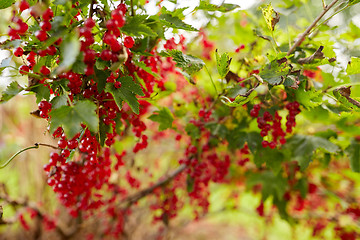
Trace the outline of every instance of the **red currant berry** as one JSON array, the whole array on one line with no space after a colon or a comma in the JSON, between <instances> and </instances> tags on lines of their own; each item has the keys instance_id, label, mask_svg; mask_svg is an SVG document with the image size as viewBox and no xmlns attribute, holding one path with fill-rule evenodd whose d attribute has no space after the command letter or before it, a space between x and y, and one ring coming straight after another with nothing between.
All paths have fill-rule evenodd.
<instances>
[{"instance_id":1,"label":"red currant berry","mask_svg":"<svg viewBox=\"0 0 360 240\"><path fill-rule=\"evenodd\" d=\"M91 49L87 49L84 53L84 62L88 64L90 64L94 63L95 59L95 55L96 55L95 51Z\"/></svg>"},{"instance_id":2,"label":"red currant berry","mask_svg":"<svg viewBox=\"0 0 360 240\"><path fill-rule=\"evenodd\" d=\"M90 28L82 27L84 28L80 28L79 34L81 35L79 36L85 36L83 37L88 38L92 37L92 33Z\"/></svg>"},{"instance_id":3,"label":"red currant berry","mask_svg":"<svg viewBox=\"0 0 360 240\"><path fill-rule=\"evenodd\" d=\"M43 167L43 169L47 172L49 172L52 166L49 164L45 164Z\"/></svg>"},{"instance_id":4,"label":"red currant berry","mask_svg":"<svg viewBox=\"0 0 360 240\"><path fill-rule=\"evenodd\" d=\"M85 69L85 75L89 76L94 74L94 67L90 65L88 65Z\"/></svg>"},{"instance_id":5,"label":"red currant berry","mask_svg":"<svg viewBox=\"0 0 360 240\"><path fill-rule=\"evenodd\" d=\"M104 43L105 43L109 45L111 45L116 42L117 42L115 35L111 34L107 32L107 34L106 32L103 39Z\"/></svg>"},{"instance_id":6,"label":"red currant berry","mask_svg":"<svg viewBox=\"0 0 360 240\"><path fill-rule=\"evenodd\" d=\"M272 149L275 149L276 145L276 142L273 141L269 143L269 147Z\"/></svg>"},{"instance_id":7,"label":"red currant berry","mask_svg":"<svg viewBox=\"0 0 360 240\"><path fill-rule=\"evenodd\" d=\"M57 52L57 48L53 45L49 46L46 50L46 52L47 54L52 56L56 54Z\"/></svg>"},{"instance_id":8,"label":"red currant berry","mask_svg":"<svg viewBox=\"0 0 360 240\"><path fill-rule=\"evenodd\" d=\"M262 147L265 148L269 146L269 142L264 140L263 142L262 140Z\"/></svg>"},{"instance_id":9,"label":"red currant berry","mask_svg":"<svg viewBox=\"0 0 360 240\"><path fill-rule=\"evenodd\" d=\"M67 145L69 149L75 149L78 145L78 141L74 139L75 140L71 140L67 142Z\"/></svg>"},{"instance_id":10,"label":"red currant berry","mask_svg":"<svg viewBox=\"0 0 360 240\"><path fill-rule=\"evenodd\" d=\"M117 8L119 10L123 13L123 15L127 12L127 8L125 4L123 3L122 3L118 5Z\"/></svg>"},{"instance_id":11,"label":"red currant berry","mask_svg":"<svg viewBox=\"0 0 360 240\"><path fill-rule=\"evenodd\" d=\"M110 50L106 49L102 51L100 55L100 58L105 61L110 61L112 58L112 52Z\"/></svg>"},{"instance_id":12,"label":"red currant berry","mask_svg":"<svg viewBox=\"0 0 360 240\"><path fill-rule=\"evenodd\" d=\"M28 29L28 25L24 22L20 22L18 25L18 33L22 35L25 34Z\"/></svg>"},{"instance_id":13,"label":"red currant berry","mask_svg":"<svg viewBox=\"0 0 360 240\"><path fill-rule=\"evenodd\" d=\"M48 185L50 186L54 186L56 184L56 180L53 178L51 178L47 180Z\"/></svg>"},{"instance_id":14,"label":"red currant berry","mask_svg":"<svg viewBox=\"0 0 360 240\"><path fill-rule=\"evenodd\" d=\"M24 75L29 73L30 69L28 66L24 65L23 65L21 66L20 66L19 70L20 74Z\"/></svg>"},{"instance_id":15,"label":"red currant berry","mask_svg":"<svg viewBox=\"0 0 360 240\"><path fill-rule=\"evenodd\" d=\"M251 111L250 109L250 115L253 117L258 117L259 113L254 107Z\"/></svg>"},{"instance_id":16,"label":"red currant berry","mask_svg":"<svg viewBox=\"0 0 360 240\"><path fill-rule=\"evenodd\" d=\"M21 47L19 47L15 49L14 54L17 58L18 57L22 56L24 51L23 50Z\"/></svg>"},{"instance_id":17,"label":"red currant berry","mask_svg":"<svg viewBox=\"0 0 360 240\"><path fill-rule=\"evenodd\" d=\"M39 41L45 41L48 37L46 32L41 30L35 32L35 37L38 38Z\"/></svg>"},{"instance_id":18,"label":"red currant berry","mask_svg":"<svg viewBox=\"0 0 360 240\"><path fill-rule=\"evenodd\" d=\"M50 70L45 66L42 66L40 69L40 73L42 73L44 75L49 75L50 74Z\"/></svg>"},{"instance_id":19,"label":"red currant berry","mask_svg":"<svg viewBox=\"0 0 360 240\"><path fill-rule=\"evenodd\" d=\"M53 43L58 46L62 43L62 38L59 38L58 40Z\"/></svg>"},{"instance_id":20,"label":"red currant berry","mask_svg":"<svg viewBox=\"0 0 360 240\"><path fill-rule=\"evenodd\" d=\"M37 52L39 56L43 57L47 55L47 51L45 50L38 50L38 52Z\"/></svg>"},{"instance_id":21,"label":"red currant berry","mask_svg":"<svg viewBox=\"0 0 360 240\"><path fill-rule=\"evenodd\" d=\"M68 149L64 149L63 151L62 149L61 156L65 158L66 158L70 156L70 151Z\"/></svg>"},{"instance_id":22,"label":"red currant berry","mask_svg":"<svg viewBox=\"0 0 360 240\"><path fill-rule=\"evenodd\" d=\"M67 141L65 139L61 138L62 139L59 139L58 143L58 147L62 149L65 149L67 145Z\"/></svg>"},{"instance_id":23,"label":"red currant berry","mask_svg":"<svg viewBox=\"0 0 360 240\"><path fill-rule=\"evenodd\" d=\"M272 115L268 112L267 111L263 114L265 115L263 116L265 121L272 121Z\"/></svg>"},{"instance_id":24,"label":"red currant berry","mask_svg":"<svg viewBox=\"0 0 360 240\"><path fill-rule=\"evenodd\" d=\"M49 21L53 18L54 14L52 10L49 8L44 12L43 16L42 16L44 21Z\"/></svg>"},{"instance_id":25,"label":"red currant berry","mask_svg":"<svg viewBox=\"0 0 360 240\"><path fill-rule=\"evenodd\" d=\"M114 83L115 88L121 88L121 84L122 86L121 82L117 81Z\"/></svg>"},{"instance_id":26,"label":"red currant berry","mask_svg":"<svg viewBox=\"0 0 360 240\"><path fill-rule=\"evenodd\" d=\"M50 22L48 21L43 21L40 23L40 27L43 31L47 32L51 30L52 26Z\"/></svg>"},{"instance_id":27,"label":"red currant berry","mask_svg":"<svg viewBox=\"0 0 360 240\"><path fill-rule=\"evenodd\" d=\"M283 136L282 139L281 137L279 141L281 145L282 143L282 145L286 143L286 140Z\"/></svg>"},{"instance_id":28,"label":"red currant berry","mask_svg":"<svg viewBox=\"0 0 360 240\"><path fill-rule=\"evenodd\" d=\"M95 21L91 18L89 18L85 20L84 24L86 28L90 28L90 29L94 27L95 25Z\"/></svg>"},{"instance_id":29,"label":"red currant berry","mask_svg":"<svg viewBox=\"0 0 360 240\"><path fill-rule=\"evenodd\" d=\"M40 111L40 113L39 114L41 118L48 118L48 113L44 111Z\"/></svg>"},{"instance_id":30,"label":"red currant berry","mask_svg":"<svg viewBox=\"0 0 360 240\"><path fill-rule=\"evenodd\" d=\"M262 131L261 129L260 135L263 137L267 136L268 132L264 129Z\"/></svg>"},{"instance_id":31,"label":"red currant berry","mask_svg":"<svg viewBox=\"0 0 360 240\"><path fill-rule=\"evenodd\" d=\"M25 0L22 0L20 3L19 8L20 12L21 12L29 8L30 7L29 3Z\"/></svg>"},{"instance_id":32,"label":"red currant berry","mask_svg":"<svg viewBox=\"0 0 360 240\"><path fill-rule=\"evenodd\" d=\"M132 48L133 47L135 42L133 38L129 36L127 36L126 38L125 36L124 42L124 46L128 48Z\"/></svg>"},{"instance_id":33,"label":"red currant berry","mask_svg":"<svg viewBox=\"0 0 360 240\"><path fill-rule=\"evenodd\" d=\"M117 21L113 19L109 19L106 23L106 28L109 30L115 30L117 27Z\"/></svg>"},{"instance_id":34,"label":"red currant berry","mask_svg":"<svg viewBox=\"0 0 360 240\"><path fill-rule=\"evenodd\" d=\"M253 106L253 110L254 108L257 112L258 111L261 109L260 104L256 104Z\"/></svg>"},{"instance_id":35,"label":"red currant berry","mask_svg":"<svg viewBox=\"0 0 360 240\"><path fill-rule=\"evenodd\" d=\"M114 52L118 52L122 49L122 45L117 41L115 42L114 43L110 45L112 51ZM118 56L117 57L118 59Z\"/></svg>"}]
</instances>

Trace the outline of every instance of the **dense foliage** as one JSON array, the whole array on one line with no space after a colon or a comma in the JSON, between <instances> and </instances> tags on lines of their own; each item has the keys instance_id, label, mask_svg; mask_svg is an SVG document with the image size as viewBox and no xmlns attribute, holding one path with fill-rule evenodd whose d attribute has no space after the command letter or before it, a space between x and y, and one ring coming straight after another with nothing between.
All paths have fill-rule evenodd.
<instances>
[{"instance_id":1,"label":"dense foliage","mask_svg":"<svg viewBox=\"0 0 360 240\"><path fill-rule=\"evenodd\" d=\"M41 220L46 230L53 231L63 239L85 236L89 239L118 238L132 238L127 225L136 209L147 204L153 224L157 226L154 239L168 239L168 229L177 218L201 219L211 212L210 198L214 188L224 187L229 191L223 198L223 208L235 211L242 207L238 198L247 191L258 197L257 214L270 222L278 215L292 226L301 225L312 229L312 237L323 237L337 239L358 239L360 232L359 180L360 164L360 103L355 96L360 94L359 82L360 62L357 41L360 37L360 27L349 17L359 1L322 1L284 0L262 5L245 11L233 4L215 5L202 0L195 8L179 7L181 1L125 1L97 0L69 1L1 0L0 7L11 9L12 14L6 36L0 47L12 53L0 63L0 71L14 74L13 80L2 93L1 102L6 102L20 93L33 93L39 108L30 113L48 122L47 132L58 142L56 146L49 143L37 143L28 149L43 147L54 148L44 169L48 185L56 194L59 201L76 221L71 228L65 229L56 217L35 205L15 200L5 193L0 197L4 202L18 207L14 222L20 222L24 230L34 231L35 219ZM332 16L347 15L341 28L337 28ZM191 19L204 22L199 29L187 23ZM15 80L20 75L27 77L27 83ZM4 217L0 223L5 224L11 223ZM158 10L150 16L151 8ZM314 17L305 17L306 11Z\"/></svg>"}]
</instances>

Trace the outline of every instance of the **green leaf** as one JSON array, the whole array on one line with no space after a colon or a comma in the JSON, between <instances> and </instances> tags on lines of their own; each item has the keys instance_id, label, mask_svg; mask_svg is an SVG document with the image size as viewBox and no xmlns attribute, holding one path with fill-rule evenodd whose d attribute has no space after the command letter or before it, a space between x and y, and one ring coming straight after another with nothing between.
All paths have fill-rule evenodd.
<instances>
[{"instance_id":1,"label":"green leaf","mask_svg":"<svg viewBox=\"0 0 360 240\"><path fill-rule=\"evenodd\" d=\"M190 55L186 55L184 54L179 50L173 50L175 49L168 51L163 51L158 55L165 57L172 57L175 62L176 62L176 66L180 68L185 72L191 75L201 70L205 64L202 60L196 57Z\"/></svg>"},{"instance_id":2,"label":"green leaf","mask_svg":"<svg viewBox=\"0 0 360 240\"><path fill-rule=\"evenodd\" d=\"M346 73L349 75L355 74L359 74L360 72L360 58L355 57L351 57L351 60L349 62L347 66Z\"/></svg>"},{"instance_id":3,"label":"green leaf","mask_svg":"<svg viewBox=\"0 0 360 240\"><path fill-rule=\"evenodd\" d=\"M219 6L214 4L212 4L202 0L201 2L200 0L200 4L197 8L196 6L196 10L213 11L228 12L240 7L239 5L233 4L223 4Z\"/></svg>"},{"instance_id":4,"label":"green leaf","mask_svg":"<svg viewBox=\"0 0 360 240\"><path fill-rule=\"evenodd\" d=\"M145 94L143 92L141 87L138 83L134 82L133 78L129 76L125 76L118 79L122 84L120 90L127 90L131 92L140 96L145 96Z\"/></svg>"},{"instance_id":5,"label":"green leaf","mask_svg":"<svg viewBox=\"0 0 360 240\"><path fill-rule=\"evenodd\" d=\"M110 67L110 63L109 61L105 61L100 58L98 58L95 63L96 68L99 70L103 70L107 67Z\"/></svg>"},{"instance_id":6,"label":"green leaf","mask_svg":"<svg viewBox=\"0 0 360 240\"><path fill-rule=\"evenodd\" d=\"M2 93L2 97L0 101L1 103L5 102L9 100L13 97L15 96L23 90L24 90L18 83L14 81L13 83L12 81Z\"/></svg>"},{"instance_id":7,"label":"green leaf","mask_svg":"<svg viewBox=\"0 0 360 240\"><path fill-rule=\"evenodd\" d=\"M271 171L267 171L263 172L255 173L248 174L246 184L249 189L255 185L260 184L262 185L262 198L264 202L268 197L273 196L278 199L283 199L283 196L285 193L287 185L288 187L287 180L281 176L281 174L276 175Z\"/></svg>"},{"instance_id":8,"label":"green leaf","mask_svg":"<svg viewBox=\"0 0 360 240\"><path fill-rule=\"evenodd\" d=\"M136 95L143 96L144 96L144 94L141 88L141 86L133 81L132 77L128 76L124 77L122 77L117 80L122 83L120 88L115 88L113 83L107 83L105 89L108 92L112 94L116 103L121 110L122 106L122 100L128 103L131 109L137 114L139 114L139 103L137 97L136 99Z\"/></svg>"},{"instance_id":9,"label":"green leaf","mask_svg":"<svg viewBox=\"0 0 360 240\"><path fill-rule=\"evenodd\" d=\"M300 193L302 198L305 199L306 196L308 192L308 183L307 179L303 177L299 179L294 187L297 191L298 189Z\"/></svg>"},{"instance_id":10,"label":"green leaf","mask_svg":"<svg viewBox=\"0 0 360 240\"><path fill-rule=\"evenodd\" d=\"M270 31L274 31L275 26L279 21L280 17L279 15L274 9L271 4L266 5L268 6L267 7L262 9L262 12L265 19L267 25Z\"/></svg>"},{"instance_id":11,"label":"green leaf","mask_svg":"<svg viewBox=\"0 0 360 240\"><path fill-rule=\"evenodd\" d=\"M229 143L228 147L230 150L241 149L244 145L247 140L247 133L241 131L241 129L237 128L232 131L228 131L228 133L226 137L227 142Z\"/></svg>"},{"instance_id":12,"label":"green leaf","mask_svg":"<svg viewBox=\"0 0 360 240\"><path fill-rule=\"evenodd\" d=\"M99 93L101 93L104 89L106 84L106 80L110 75L110 71L100 70L99 71L96 67L95 70L95 74L94 79L97 83L97 88Z\"/></svg>"},{"instance_id":13,"label":"green leaf","mask_svg":"<svg viewBox=\"0 0 360 240\"><path fill-rule=\"evenodd\" d=\"M186 182L187 188L187 192L189 193L193 192L194 188L194 184L195 182L194 178L191 177L189 173L187 176Z\"/></svg>"},{"instance_id":14,"label":"green leaf","mask_svg":"<svg viewBox=\"0 0 360 240\"><path fill-rule=\"evenodd\" d=\"M200 138L200 129L198 127L191 123L190 123L186 125L185 130L187 133L193 140L196 139Z\"/></svg>"},{"instance_id":15,"label":"green leaf","mask_svg":"<svg viewBox=\"0 0 360 240\"><path fill-rule=\"evenodd\" d=\"M135 15L137 16L132 16L127 18L126 20L126 24L121 28L122 32L123 32L128 35L133 36L139 37L142 36L151 36L156 37L157 35L151 28L144 23L147 17L147 15Z\"/></svg>"},{"instance_id":16,"label":"green leaf","mask_svg":"<svg viewBox=\"0 0 360 240\"><path fill-rule=\"evenodd\" d=\"M31 88L31 91L36 93L36 101L38 104L41 100L46 99L44 100L49 100L50 96L50 89L42 84L40 84Z\"/></svg>"},{"instance_id":17,"label":"green leaf","mask_svg":"<svg viewBox=\"0 0 360 240\"><path fill-rule=\"evenodd\" d=\"M313 88L312 88L307 91L305 90L306 82L304 81L295 92L296 96L296 100L302 105L308 109L313 108L319 106L322 102L322 92L320 91L318 91Z\"/></svg>"},{"instance_id":18,"label":"green leaf","mask_svg":"<svg viewBox=\"0 0 360 240\"><path fill-rule=\"evenodd\" d=\"M207 128L208 128L213 136L216 136L222 139L226 138L227 133L228 135L228 130L223 124L215 123L209 123L204 126Z\"/></svg>"},{"instance_id":19,"label":"green leaf","mask_svg":"<svg viewBox=\"0 0 360 240\"><path fill-rule=\"evenodd\" d=\"M295 160L299 162L299 166L300 166L302 170L305 170L308 166L312 159L314 151L320 148L325 150L325 152L331 153L335 153L340 150L338 146L323 138L314 136L296 135L289 139L285 147L290 149L292 156Z\"/></svg>"},{"instance_id":20,"label":"green leaf","mask_svg":"<svg viewBox=\"0 0 360 240\"><path fill-rule=\"evenodd\" d=\"M349 6L354 5L360 2L360 0L349 0L348 6L349 4Z\"/></svg>"},{"instance_id":21,"label":"green leaf","mask_svg":"<svg viewBox=\"0 0 360 240\"><path fill-rule=\"evenodd\" d=\"M157 73L153 72L151 68L147 66L146 65L144 62L136 61L135 60L134 64L142 69L153 76L159 79L160 77Z\"/></svg>"},{"instance_id":22,"label":"green leaf","mask_svg":"<svg viewBox=\"0 0 360 240\"><path fill-rule=\"evenodd\" d=\"M230 69L230 64L232 59L230 58L229 57L228 53L224 53L221 55L220 56L217 50L216 51L216 55L217 69L219 74L221 78L222 79L226 78L225 77L228 73Z\"/></svg>"},{"instance_id":23,"label":"green leaf","mask_svg":"<svg viewBox=\"0 0 360 240\"><path fill-rule=\"evenodd\" d=\"M253 99L257 96L257 92L256 91L252 91L248 96L238 95L232 103L228 98L226 98L222 97L222 101L224 104L230 107L237 107L242 106ZM224 98L226 101L223 100Z\"/></svg>"},{"instance_id":24,"label":"green leaf","mask_svg":"<svg viewBox=\"0 0 360 240\"><path fill-rule=\"evenodd\" d=\"M289 73L290 67L286 64L288 63L278 60L274 60L270 62L272 63L267 64L260 74L260 77L271 85L278 85L283 83L285 79L285 78Z\"/></svg>"},{"instance_id":25,"label":"green leaf","mask_svg":"<svg viewBox=\"0 0 360 240\"><path fill-rule=\"evenodd\" d=\"M267 168L268 166L276 175L281 169L281 165L284 160L284 154L278 150L277 149L263 148L259 148L259 150L255 153L254 157L254 161L257 166L258 167L262 167L260 166L264 163L266 163Z\"/></svg>"},{"instance_id":26,"label":"green leaf","mask_svg":"<svg viewBox=\"0 0 360 240\"><path fill-rule=\"evenodd\" d=\"M102 146L103 147L105 143L106 137L107 139L107 134L110 130L110 125L106 125L102 119L100 119L99 126L99 140L100 146Z\"/></svg>"},{"instance_id":27,"label":"green leaf","mask_svg":"<svg viewBox=\"0 0 360 240\"><path fill-rule=\"evenodd\" d=\"M73 33L74 34L69 34L60 45L60 49L61 61L58 68L55 70L56 74L69 70L75 62L80 52L80 42L77 35Z\"/></svg>"},{"instance_id":28,"label":"green leaf","mask_svg":"<svg viewBox=\"0 0 360 240\"><path fill-rule=\"evenodd\" d=\"M67 97L65 94L63 94L59 96L56 96L50 101L52 105L52 110L59 108L63 106L67 105L68 98Z\"/></svg>"},{"instance_id":29,"label":"green leaf","mask_svg":"<svg viewBox=\"0 0 360 240\"><path fill-rule=\"evenodd\" d=\"M356 172L360 173L360 143L355 140L352 140L351 144L345 149L345 151L348 156L350 160L350 166L353 171Z\"/></svg>"},{"instance_id":30,"label":"green leaf","mask_svg":"<svg viewBox=\"0 0 360 240\"><path fill-rule=\"evenodd\" d=\"M246 141L251 152L256 152L260 145L262 149L262 147L261 143L263 139L262 139L261 135L257 132L248 132L246 136Z\"/></svg>"},{"instance_id":31,"label":"green leaf","mask_svg":"<svg viewBox=\"0 0 360 240\"><path fill-rule=\"evenodd\" d=\"M78 101L74 106L63 106L57 109L52 110L50 113L51 119L50 128L50 132L54 132L58 126L62 126L66 135L69 139L73 138L77 133L81 131L81 123L86 124L90 131L94 132L98 131L99 124L99 120L95 110L97 109L96 104L88 100Z\"/></svg>"},{"instance_id":32,"label":"green leaf","mask_svg":"<svg viewBox=\"0 0 360 240\"><path fill-rule=\"evenodd\" d=\"M74 73L83 74L84 74L86 66L88 66L81 60L77 59L72 66L72 70Z\"/></svg>"},{"instance_id":33,"label":"green leaf","mask_svg":"<svg viewBox=\"0 0 360 240\"><path fill-rule=\"evenodd\" d=\"M173 15L168 12L169 13L161 14L159 17L160 20L165 26L170 27L176 29L182 29L188 31L198 31L197 29L185 23L178 17Z\"/></svg>"},{"instance_id":34,"label":"green leaf","mask_svg":"<svg viewBox=\"0 0 360 240\"><path fill-rule=\"evenodd\" d=\"M9 7L16 2L14 1L16 0L1 0L0 3L0 9L4 9Z\"/></svg>"},{"instance_id":35,"label":"green leaf","mask_svg":"<svg viewBox=\"0 0 360 240\"><path fill-rule=\"evenodd\" d=\"M168 108L163 108L159 111L155 111L156 114L151 115L149 118L151 120L159 123L159 131L163 131L164 130L172 127L172 124L174 120L173 116L171 112Z\"/></svg>"},{"instance_id":36,"label":"green leaf","mask_svg":"<svg viewBox=\"0 0 360 240\"><path fill-rule=\"evenodd\" d=\"M69 1L67 0L56 0L52 3L55 5L64 5Z\"/></svg>"}]
</instances>

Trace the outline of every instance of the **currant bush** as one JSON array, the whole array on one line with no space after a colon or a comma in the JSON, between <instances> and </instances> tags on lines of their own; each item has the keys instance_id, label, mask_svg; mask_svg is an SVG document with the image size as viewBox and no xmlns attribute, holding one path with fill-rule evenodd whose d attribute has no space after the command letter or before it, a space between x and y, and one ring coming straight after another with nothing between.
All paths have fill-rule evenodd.
<instances>
[{"instance_id":1,"label":"currant bush","mask_svg":"<svg viewBox=\"0 0 360 240\"><path fill-rule=\"evenodd\" d=\"M37 232L34 219L41 220L44 230L57 232L64 239L87 236L88 239L125 238L138 209L149 209L151 221L156 228L156 239L166 239L166 230L189 208L192 219L200 220L212 211L212 194L219 187L229 188L229 193L222 196L226 203L224 209L234 211L242 208L240 198L249 192L257 199L252 210L269 223L275 219L276 214L293 225L300 223L312 229L312 237L324 237L325 231L331 228L333 236L339 239L355 239L359 237L358 225L345 226L342 219L349 216L355 223L360 217L356 178L347 172L349 165L356 172L360 171L358 161L359 137L356 129L360 104L357 99L351 97L350 86L356 81L350 76L358 73L358 58L353 57L345 70L336 60L329 43L324 52L324 43L317 38L317 34L330 33L335 29L319 28L309 40L306 32L289 47L287 41L275 38L281 15L270 4L260 9L266 21L255 23L251 15L234 11L234 24L229 24L227 16L215 12L229 12L239 6L232 4L216 5L203 1L191 12L195 16L204 12L210 23L197 29L183 21L185 12L181 9L168 10L162 1L155 1L158 12L150 16L146 10L152 2L130 1L32 1L22 0L13 2L6 40L0 43L0 48L11 52L10 60L1 62L0 69L11 68L29 81L25 87L13 80L3 94L0 102L5 102L21 92L30 92L36 96L37 108L31 113L48 124L47 133L56 141L55 145L39 143L29 149L45 146L53 149L43 169L47 185L55 194L70 220L68 225L74 225L74 230L64 230L58 214L46 214L36 205L0 196L11 205L25 207L14 215L24 230ZM358 31L341 35L347 39L359 38ZM318 126L319 119L325 119L335 124ZM323 9L319 19L334 6L330 4ZM299 31L297 26L288 33L290 38ZM223 46L218 42L226 38L229 45ZM355 5L357 1L346 1L348 7ZM301 5L299 0L285 8ZM233 49L232 53L222 53L224 49ZM331 67L339 73L325 72ZM230 25L236 28L226 33ZM341 201L334 200L332 196L337 196ZM345 179L340 184L336 179Z\"/></svg>"}]
</instances>

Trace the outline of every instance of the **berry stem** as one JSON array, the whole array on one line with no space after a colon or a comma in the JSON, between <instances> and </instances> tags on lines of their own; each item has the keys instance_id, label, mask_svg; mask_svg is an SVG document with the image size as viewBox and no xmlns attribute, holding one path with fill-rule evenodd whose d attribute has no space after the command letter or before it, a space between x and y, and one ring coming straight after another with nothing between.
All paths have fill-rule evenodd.
<instances>
[{"instance_id":1,"label":"berry stem","mask_svg":"<svg viewBox=\"0 0 360 240\"><path fill-rule=\"evenodd\" d=\"M217 95L219 95L218 91L215 84L209 71L209 70L205 64L205 69L206 69L209 76L212 84L214 88Z\"/></svg>"},{"instance_id":2,"label":"berry stem","mask_svg":"<svg viewBox=\"0 0 360 240\"><path fill-rule=\"evenodd\" d=\"M15 157L23 152L31 149L35 149L39 148L39 144L37 143L35 143L34 146L29 147L22 149L17 152L3 164L0 167L0 169L2 169L6 167Z\"/></svg>"},{"instance_id":3,"label":"berry stem","mask_svg":"<svg viewBox=\"0 0 360 240\"><path fill-rule=\"evenodd\" d=\"M17 152L3 164L1 166L0 164L0 169L2 169L6 167L14 158L23 152L24 152L31 149L36 149L40 147L38 146L51 147L49 148L59 149L59 148L49 144L41 143L35 143L34 146L32 146L22 149Z\"/></svg>"}]
</instances>

